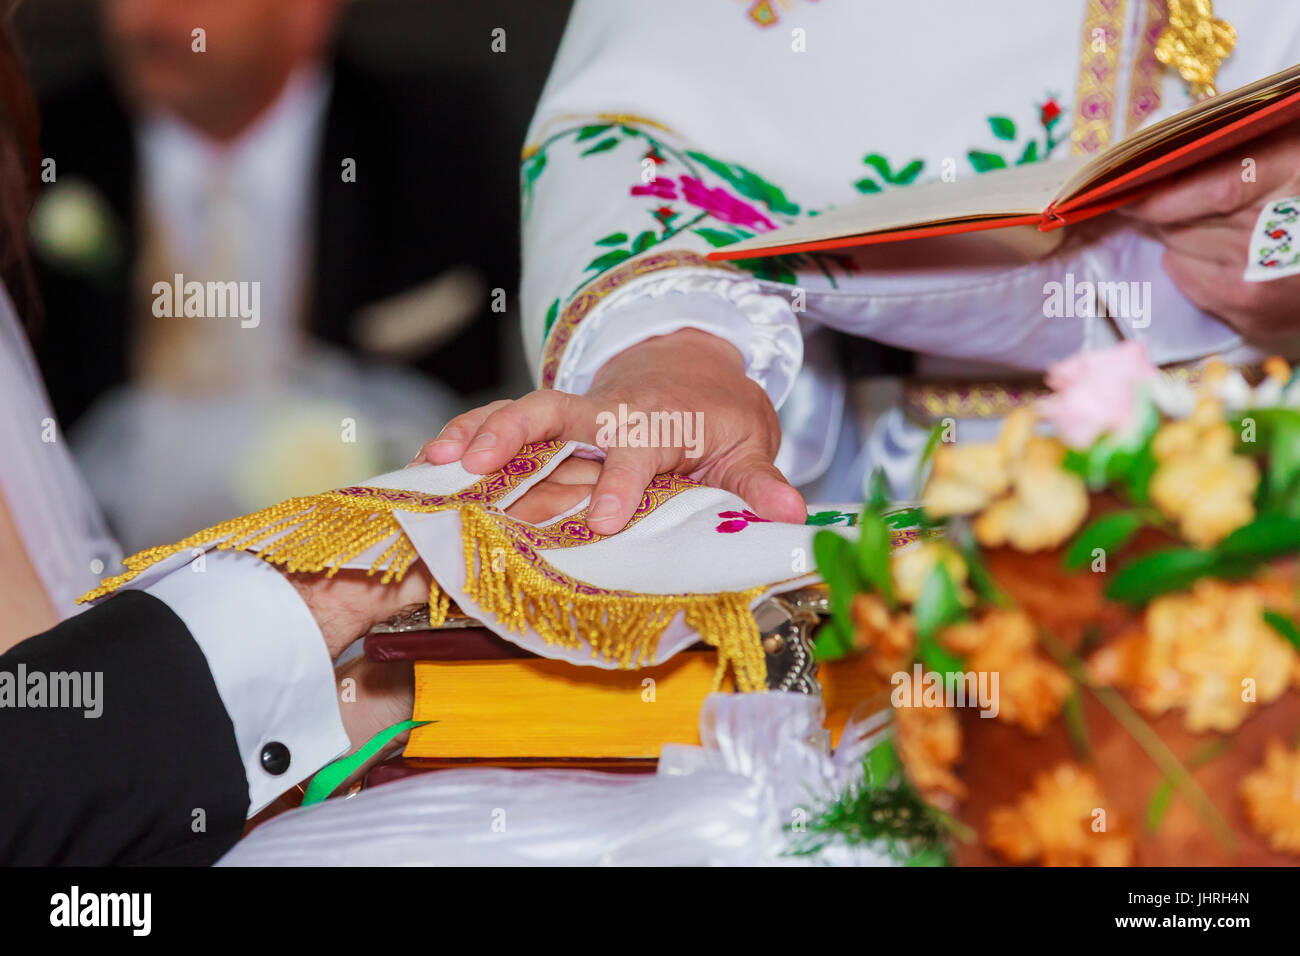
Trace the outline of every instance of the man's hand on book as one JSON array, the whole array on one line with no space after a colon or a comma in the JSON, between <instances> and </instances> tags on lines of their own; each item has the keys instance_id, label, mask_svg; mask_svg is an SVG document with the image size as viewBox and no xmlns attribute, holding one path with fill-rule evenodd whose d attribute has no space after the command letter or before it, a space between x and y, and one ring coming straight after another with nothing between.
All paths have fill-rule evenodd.
<instances>
[{"instance_id":1,"label":"man's hand on book","mask_svg":"<svg viewBox=\"0 0 1300 956\"><path fill-rule=\"evenodd\" d=\"M1295 303L1300 293L1300 275L1266 282L1245 282L1242 276L1251 257L1250 238L1264 204L1276 198L1300 195L1300 130L1284 130L1249 144L1182 176L1121 212L1142 222L1166 247L1164 267L1181 291L1199 307L1229 322L1242 333L1257 340L1295 335L1300 329Z\"/></svg>"},{"instance_id":2,"label":"man's hand on book","mask_svg":"<svg viewBox=\"0 0 1300 956\"><path fill-rule=\"evenodd\" d=\"M595 532L609 535L625 527L652 477L665 472L684 472L737 494L761 516L777 520L802 521L806 511L801 497L772 464L781 438L778 417L763 389L746 376L741 354L726 341L698 330L686 329L668 335L650 338L614 357L599 371L589 392L580 396L549 390L535 391L518 400L496 402L456 417L415 458L439 465L461 460L468 471L485 474L499 469L527 443L559 439L606 445L607 457L600 467L587 524ZM626 413L678 412L698 417L702 432L698 446L631 447L599 441L602 424L620 412Z\"/></svg>"}]
</instances>

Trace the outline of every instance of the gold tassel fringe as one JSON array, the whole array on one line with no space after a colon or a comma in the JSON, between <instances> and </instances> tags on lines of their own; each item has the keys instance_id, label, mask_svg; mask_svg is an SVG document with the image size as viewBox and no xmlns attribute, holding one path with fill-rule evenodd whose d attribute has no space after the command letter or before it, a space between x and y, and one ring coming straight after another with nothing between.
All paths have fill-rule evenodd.
<instances>
[{"instance_id":1,"label":"gold tassel fringe","mask_svg":"<svg viewBox=\"0 0 1300 956\"><path fill-rule=\"evenodd\" d=\"M757 626L750 608L763 589L713 594L645 595L598 591L556 572L548 575L517 552L509 536L494 517L479 505L446 505L460 508L468 596L482 614L491 615L516 634L529 626L549 643L568 648L590 647L593 654L614 662L621 668L635 669L653 663L659 638L677 614L719 653L714 689L719 689L730 670L740 691L760 691L766 688L766 665ZM400 580L419 555L391 512L404 506L380 499L330 493L294 498L258 512L226 521L170 545L151 548L124 559L127 571L107 579L77 600L82 604L108 595L158 562L179 553L215 545L219 550L244 550L293 572L336 573L344 564L391 536L395 539L372 564L367 574L383 573L382 583ZM445 622L451 599L434 582L431 587L429 605L431 625Z\"/></svg>"}]
</instances>

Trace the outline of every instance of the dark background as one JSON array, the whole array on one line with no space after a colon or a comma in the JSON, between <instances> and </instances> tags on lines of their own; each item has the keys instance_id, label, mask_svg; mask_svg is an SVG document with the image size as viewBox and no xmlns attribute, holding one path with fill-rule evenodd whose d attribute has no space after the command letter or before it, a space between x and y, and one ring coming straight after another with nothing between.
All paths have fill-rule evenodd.
<instances>
[{"instance_id":1,"label":"dark background","mask_svg":"<svg viewBox=\"0 0 1300 956\"><path fill-rule=\"evenodd\" d=\"M486 174L491 187L483 201L492 205L485 215L513 224L497 253L510 263L511 293L517 290L518 258L518 161L529 120L544 83L568 16L571 0L353 0L345 12L338 40L340 47L378 69L405 75L460 75L492 113L480 127L489 164ZM25 0L17 9L14 22L19 43L38 94L54 88L102 63L96 0ZM516 389L527 387L518 328L505 335L506 380ZM506 53L491 52L491 31L499 27L506 29Z\"/></svg>"}]
</instances>

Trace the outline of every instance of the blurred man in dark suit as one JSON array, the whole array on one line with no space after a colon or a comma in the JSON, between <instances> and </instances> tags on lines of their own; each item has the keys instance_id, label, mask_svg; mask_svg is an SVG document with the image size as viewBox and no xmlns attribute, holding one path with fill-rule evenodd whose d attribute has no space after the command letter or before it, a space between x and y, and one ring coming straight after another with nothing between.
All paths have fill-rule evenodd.
<instances>
[{"instance_id":1,"label":"blurred man in dark suit","mask_svg":"<svg viewBox=\"0 0 1300 956\"><path fill-rule=\"evenodd\" d=\"M73 444L86 464L111 465L123 476L117 488L96 483L106 511L128 548L183 533L188 526L294 491L292 477L266 475L268 445L282 445L285 434L330 434L291 456L312 465L312 486L328 486L334 467L355 476L406 461L424 434L437 430L459 400L408 376L354 361L355 357L395 359L462 393L490 388L499 381L498 322L492 290L510 284L514 250L508 204L487 200L475 132L490 112L475 101L477 84L461 76L454 84L384 75L333 49L334 33L345 0L104 0L101 8L112 76L92 75L45 98L43 146L48 179L32 224L49 324L38 353L56 410L66 427L78 425ZM246 294L258 315L178 314L190 282ZM169 505L167 489L184 486L187 494ZM349 420L363 433L346 437Z\"/></svg>"}]
</instances>

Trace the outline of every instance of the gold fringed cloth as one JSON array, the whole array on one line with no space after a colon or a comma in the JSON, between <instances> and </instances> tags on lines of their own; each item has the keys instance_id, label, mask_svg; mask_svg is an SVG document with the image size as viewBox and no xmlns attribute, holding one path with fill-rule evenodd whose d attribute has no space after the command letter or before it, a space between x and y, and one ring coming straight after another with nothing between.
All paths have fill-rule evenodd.
<instances>
[{"instance_id":1,"label":"gold fringed cloth","mask_svg":"<svg viewBox=\"0 0 1300 956\"><path fill-rule=\"evenodd\" d=\"M444 619L450 601L506 639L540 655L605 668L638 668L658 663L700 640L718 649L717 686L730 671L739 690L756 691L765 686L765 660L752 610L762 598L814 581L811 539L816 527L768 522L757 517L735 496L680 475L656 476L627 527L615 536L597 535L585 525L586 504L544 524L531 524L509 517L504 510L570 454L596 455L594 449L571 442L529 445L497 474L474 476L459 465L422 465L383 475L357 486L294 499L208 528L172 545L151 548L125 559L126 571L108 579L79 600L94 601L125 585L141 587L213 548L247 551L290 571L311 572L364 569L386 581L401 578L416 559L424 560L434 580L429 607L434 623Z\"/></svg>"}]
</instances>

